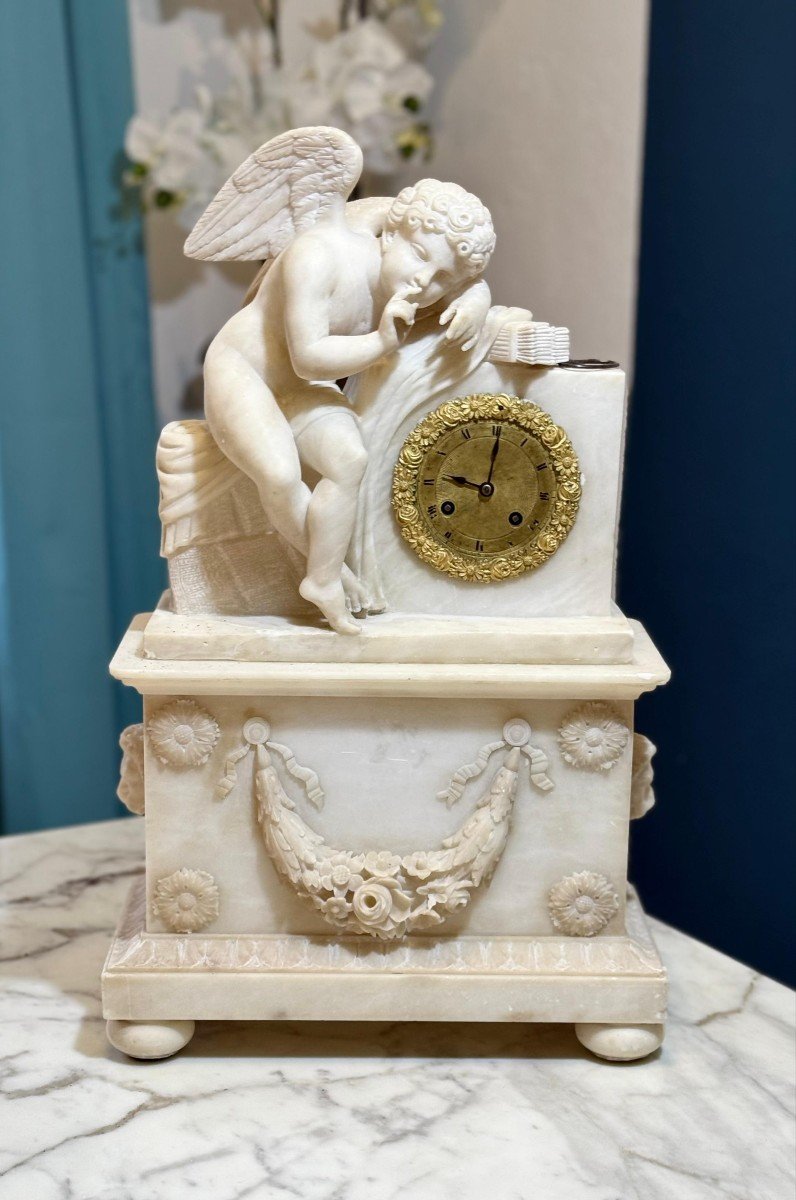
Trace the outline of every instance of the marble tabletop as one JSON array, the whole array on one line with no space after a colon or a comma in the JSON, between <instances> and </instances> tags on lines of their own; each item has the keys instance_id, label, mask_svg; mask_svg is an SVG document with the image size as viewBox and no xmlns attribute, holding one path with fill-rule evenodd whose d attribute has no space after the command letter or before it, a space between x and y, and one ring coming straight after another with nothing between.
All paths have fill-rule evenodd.
<instances>
[{"instance_id":1,"label":"marble tabletop","mask_svg":"<svg viewBox=\"0 0 796 1200\"><path fill-rule=\"evenodd\" d=\"M789 990L658 922L652 927L671 976L670 1023L662 1050L646 1062L613 1065L595 1060L579 1045L570 1026L300 1023L199 1025L192 1043L177 1058L156 1062L129 1061L107 1045L99 998L99 973L126 889L143 862L143 827L133 819L0 839L0 1200L159 1200L299 1197L303 1200L745 1200L793 1200L794 1000Z\"/></svg>"}]
</instances>

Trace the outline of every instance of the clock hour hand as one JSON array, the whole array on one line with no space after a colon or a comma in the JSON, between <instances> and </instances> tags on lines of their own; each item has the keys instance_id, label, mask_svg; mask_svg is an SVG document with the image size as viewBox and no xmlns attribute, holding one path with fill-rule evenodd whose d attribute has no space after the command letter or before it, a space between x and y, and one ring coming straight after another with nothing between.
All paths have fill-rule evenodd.
<instances>
[{"instance_id":1,"label":"clock hour hand","mask_svg":"<svg viewBox=\"0 0 796 1200\"><path fill-rule=\"evenodd\" d=\"M462 476L445 474L441 476L444 480L448 480L459 486L470 487L480 491L481 485L470 481Z\"/></svg>"}]
</instances>

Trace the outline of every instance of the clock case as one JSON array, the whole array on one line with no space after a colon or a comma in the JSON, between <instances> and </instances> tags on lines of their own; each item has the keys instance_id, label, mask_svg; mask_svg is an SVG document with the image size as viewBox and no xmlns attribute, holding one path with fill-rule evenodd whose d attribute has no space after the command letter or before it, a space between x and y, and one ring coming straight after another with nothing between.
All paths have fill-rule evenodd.
<instances>
[{"instance_id":1,"label":"clock case","mask_svg":"<svg viewBox=\"0 0 796 1200\"><path fill-rule=\"evenodd\" d=\"M256 515L246 526L247 480L236 480L235 539L211 536L218 513L189 513L188 533L163 520L172 587L154 613L135 618L112 663L112 673L144 696L144 727L128 734L122 788L131 807L146 810L146 875L135 884L103 972L103 1003L112 1042L133 1056L159 1057L186 1043L197 1019L572 1021L582 1043L604 1058L642 1058L660 1045L665 1017L666 977L626 874L629 822L652 804L648 750L634 734L634 702L668 679L668 669L641 626L626 619L613 602L626 403L623 371L486 361L455 386L422 397L385 433L383 416L391 391L382 377L361 379L358 403L366 443L380 446L369 467L370 512L351 554L389 610L367 619L358 638L339 636L318 626L289 598L282 579L239 585L224 612L232 565L275 556ZM475 392L505 393L537 403L568 433L581 463L583 491L575 527L544 567L491 585L451 579L418 559L402 538L390 504L392 473L400 448L417 421L446 400ZM344 848L364 894L379 885L394 905L382 928L356 916L356 890L292 880L267 829L273 801L324 847ZM394 903L399 888L420 913L424 862L484 812L496 812L508 795L508 816L495 819L477 849L489 858L489 836L505 838L501 854L480 872L472 854L456 876L466 901L437 908L434 923L409 922ZM194 757L186 763L169 732L179 727ZM205 923L190 930L179 904L191 904ZM329 924L348 905L353 928ZM261 614L241 612L244 593ZM578 921L591 912L599 929ZM219 612L205 613L208 593Z\"/></svg>"}]
</instances>

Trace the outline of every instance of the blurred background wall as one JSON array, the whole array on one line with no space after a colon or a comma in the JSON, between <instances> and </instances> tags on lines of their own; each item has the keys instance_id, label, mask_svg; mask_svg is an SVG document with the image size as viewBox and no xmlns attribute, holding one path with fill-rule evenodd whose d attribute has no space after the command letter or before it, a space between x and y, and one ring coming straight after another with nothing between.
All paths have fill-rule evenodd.
<instances>
[{"instance_id":1,"label":"blurred background wall","mask_svg":"<svg viewBox=\"0 0 796 1200\"><path fill-rule=\"evenodd\" d=\"M575 355L617 358L634 373L619 596L625 610L644 619L675 671L672 684L641 703L639 724L658 744L658 807L634 832L634 875L652 912L781 978L795 978L789 948L793 905L781 889L792 868L793 814L789 740L793 643L794 152L793 5L763 0L751 10L717 2L613 0L446 0L444 26L427 57L436 84L429 111L437 145L434 159L397 172L391 189L426 172L455 178L485 198L500 234L489 278L498 302L530 305L538 318L571 326ZM152 607L161 584L152 457L157 426L202 399L197 383L205 343L237 305L250 269L192 264L181 258L182 232L169 212L146 216L153 372L151 381L144 269L137 219L118 213L119 151L130 114L188 103L214 43L256 22L249 0L41 0L5 0L0 9L0 128L3 162L15 168L0 197L6 239L2 323L5 392L0 409L0 767L3 827L8 832L115 815L116 733L136 707L107 680L105 664L130 612ZM331 0L296 0L285 7L284 53L298 62L306 51L307 27L338 6ZM640 289L636 285L641 210Z\"/></svg>"}]
</instances>

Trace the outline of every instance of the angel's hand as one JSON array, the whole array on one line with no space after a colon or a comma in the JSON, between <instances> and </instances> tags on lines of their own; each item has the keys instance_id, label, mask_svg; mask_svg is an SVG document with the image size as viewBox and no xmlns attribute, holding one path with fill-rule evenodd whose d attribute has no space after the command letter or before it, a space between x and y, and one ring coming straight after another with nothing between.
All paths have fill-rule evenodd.
<instances>
[{"instance_id":1,"label":"angel's hand","mask_svg":"<svg viewBox=\"0 0 796 1200\"><path fill-rule=\"evenodd\" d=\"M448 325L446 340L454 344L458 344L463 351L468 351L473 347L479 337L491 305L491 298L487 288L474 287L467 292L455 299L441 315L439 321L440 325Z\"/></svg>"},{"instance_id":2,"label":"angel's hand","mask_svg":"<svg viewBox=\"0 0 796 1200\"><path fill-rule=\"evenodd\" d=\"M392 351L400 345L407 331L414 323L417 308L417 304L406 298L413 293L403 291L393 296L386 304L380 321L378 331L386 351ZM401 331L398 327L398 321L405 327Z\"/></svg>"}]
</instances>

